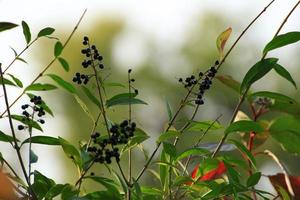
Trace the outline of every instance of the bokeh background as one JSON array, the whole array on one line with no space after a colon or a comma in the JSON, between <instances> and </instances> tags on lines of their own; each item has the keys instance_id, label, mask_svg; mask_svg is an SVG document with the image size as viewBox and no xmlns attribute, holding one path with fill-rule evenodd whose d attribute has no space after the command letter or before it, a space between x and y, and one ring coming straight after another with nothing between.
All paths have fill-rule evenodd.
<instances>
[{"instance_id":1,"label":"bokeh background","mask_svg":"<svg viewBox=\"0 0 300 200\"><path fill-rule=\"evenodd\" d=\"M64 72L59 63L55 63L49 71L60 75L66 80L71 81L75 72L82 71L81 64L83 57L81 53L83 36L89 36L92 42L96 44L103 56L108 79L125 83L128 69L133 68L133 75L136 80L134 85L140 90L140 98L150 104L146 106L140 105L134 106L133 117L137 124L152 137L145 143L145 149L150 152L156 145L155 141L168 119L165 104L166 98L175 110L186 90L178 83L178 78L203 71L210 67L218 57L217 49L215 43L217 36L228 27L232 27L233 33L226 47L231 45L236 38L248 24L269 2L265 0L190 0L186 1L174 0L146 0L142 1L134 0L115 1L105 0L71 1L67 0L35 1L0 0L0 21L7 21L21 24L22 19L29 24L33 37L43 28L49 26L56 29L54 36L60 38L63 43L73 29L84 9L88 9L84 19L62 55L69 62L71 69L68 73ZM244 36L218 73L227 74L240 81L249 68L261 57L263 47L273 36L276 30L295 2L295 0L277 0ZM39 93L53 110L55 117L47 116L44 133L34 132L38 134L63 137L75 144L80 140L87 140L92 127L92 122L79 106L71 95L61 89L48 92ZM61 183L76 181L76 171L70 160L65 157L61 148L36 145L33 148L40 160L33 168ZM238 95L216 80L213 86L207 93L205 98L206 102L197 115L197 120L212 120L222 114L221 123L227 124L238 99ZM16 75L26 86L53 57L54 40L41 39L22 56L29 64L16 62L9 72ZM25 41L20 27L0 34L0 61L5 68L14 56L10 46L20 52L24 47ZM280 92L299 100L300 93L286 81L273 72L255 84L253 88ZM280 63L290 71L298 85L300 84L299 73L299 57L300 49L298 43L273 52L269 55L280 57ZM279 146L270 139L264 147L277 153L291 174L300 175L299 167L300 161L298 157L282 152ZM281 32L300 30L300 10L296 10ZM281 171L270 161L259 159L260 168L266 176ZM189 133L181 140L178 147L179 152L189 147L200 133ZM119 121L127 117L126 107L116 107L109 111L110 118ZM1 143L0 150L13 165L18 166L17 160L9 145ZM140 170L144 162L143 152L134 151L134 173ZM12 113L21 113L20 106L29 100L24 96L12 109ZM9 129L7 119L0 119L1 131L8 133ZM9 92L10 103L21 91L10 87ZM107 98L125 90L121 88L109 88ZM261 178L260 187L272 191L266 178ZM190 107L182 112L180 119L187 119L192 111ZM99 175L106 175L106 168L97 167L93 171ZM207 141L217 140L222 134L212 132ZM142 180L150 184L156 182L148 173ZM0 96L0 110L4 110L4 98ZM97 114L92 104L87 103L93 115ZM18 132L19 137L26 138L26 132ZM42 82L52 82L46 78L42 78Z\"/></svg>"}]
</instances>

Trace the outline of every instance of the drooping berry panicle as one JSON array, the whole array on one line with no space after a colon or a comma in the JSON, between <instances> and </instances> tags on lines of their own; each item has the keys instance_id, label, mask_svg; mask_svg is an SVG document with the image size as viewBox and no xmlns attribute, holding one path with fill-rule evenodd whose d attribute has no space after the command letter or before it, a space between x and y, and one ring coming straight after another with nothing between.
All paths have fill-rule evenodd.
<instances>
[{"instance_id":1,"label":"drooping berry panicle","mask_svg":"<svg viewBox=\"0 0 300 200\"><path fill-rule=\"evenodd\" d=\"M102 135L98 132L97 132L91 135L92 143L94 145L92 145L87 149L90 153L93 158L94 158L95 162L102 163L110 164L112 162L112 158L114 157L118 163L120 161L120 157L119 148L115 147L118 145L127 144L129 140L129 139L133 137L136 130L136 125L133 121L131 124L128 120L125 120L119 124L113 125L110 129L110 137L100 136Z\"/></svg>"},{"instance_id":2,"label":"drooping berry panicle","mask_svg":"<svg viewBox=\"0 0 300 200\"><path fill-rule=\"evenodd\" d=\"M85 46L81 51L82 54L85 55L85 58L81 64L83 68L87 68L91 66L96 67L100 69L104 69L104 65L102 61L103 61L103 56L101 55L100 54L96 46L90 43L89 39L86 35L83 40L83 45ZM78 72L76 72L74 77L73 78L73 82L80 84L87 84L92 77L96 75L94 74L90 74L92 75L87 74L83 74Z\"/></svg>"},{"instance_id":3,"label":"drooping berry panicle","mask_svg":"<svg viewBox=\"0 0 300 200\"><path fill-rule=\"evenodd\" d=\"M198 84L198 90L199 91L191 93L197 97L193 100L196 105L200 105L204 104L204 99L203 99L205 91L209 89L210 88L212 84L212 80L215 76L217 72L217 67L219 64L219 62L217 60L214 65L208 70L204 73L203 72L199 72L198 76L198 80L194 75L192 75L184 80L181 78L179 78L179 82L183 84L185 88L191 90Z\"/></svg>"},{"instance_id":4,"label":"drooping berry panicle","mask_svg":"<svg viewBox=\"0 0 300 200\"><path fill-rule=\"evenodd\" d=\"M21 106L22 110L23 110L22 115L24 116L22 120L24 123L25 124L29 124L30 120L35 120L40 123L43 124L45 123L44 119L41 118L46 114L44 109L42 106L43 102L41 97L39 96L35 96L35 95L30 98L30 104L25 104ZM29 128L28 125L18 125L18 130L22 130L26 128ZM36 119L36 114L39 117L37 118Z\"/></svg>"}]
</instances>

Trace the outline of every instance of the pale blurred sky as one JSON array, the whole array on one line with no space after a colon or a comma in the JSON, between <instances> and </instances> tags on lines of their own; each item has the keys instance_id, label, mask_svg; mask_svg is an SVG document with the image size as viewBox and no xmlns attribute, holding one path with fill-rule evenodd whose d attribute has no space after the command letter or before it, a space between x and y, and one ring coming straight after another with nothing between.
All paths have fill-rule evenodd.
<instances>
[{"instance_id":1,"label":"pale blurred sky","mask_svg":"<svg viewBox=\"0 0 300 200\"><path fill-rule=\"evenodd\" d=\"M131 30L129 34L120 41L121 46L114 48L115 57L119 63L123 63L127 66L133 65L140 62L137 58L142 59L136 56L137 51L144 51L142 38L136 39L134 31L142 32L153 37L154 41L160 44L168 44L172 49L181 44L186 33L193 26L195 17L210 12L215 12L224 15L227 20L230 27L233 20L245 26L271 1L267 0L144 0L81 0L53 0L49 1L37 0L0 0L0 21L7 21L19 24L24 20L28 23L35 35L42 27L49 26L56 28L57 32L71 31L84 9L88 9L87 13L80 26L78 32L82 33L90 28L96 19L100 19L104 16L115 16L126 20L128 25ZM253 27L245 37L244 40L253 40L261 43L262 47L272 36L280 23L289 10L297 0L278 0L274 4ZM9 45L20 51L24 46L25 42L20 29L0 33L0 61L4 66L13 58L13 54L9 49ZM40 159L42 162L35 166L40 169L44 166L52 166L51 170L47 169L41 171L52 177L56 177L58 180L63 181L57 173L61 167L61 163L55 157L53 150L39 152L41 157L47 157L47 159ZM289 31L295 29L300 29L300 9L291 18L285 27L283 32ZM136 48L131 48L133 52L124 52L123 50L125 45L136 45ZM56 125L53 121L53 132L58 132L62 127ZM33 77L28 75L21 77L28 81ZM54 120L63 120L59 115ZM20 73L26 73L26 68L20 71ZM53 160L57 160L57 163L53 164ZM236 27L232 27L234 32ZM29 61L34 64L34 60ZM205 33L205 26L203 30Z\"/></svg>"}]
</instances>

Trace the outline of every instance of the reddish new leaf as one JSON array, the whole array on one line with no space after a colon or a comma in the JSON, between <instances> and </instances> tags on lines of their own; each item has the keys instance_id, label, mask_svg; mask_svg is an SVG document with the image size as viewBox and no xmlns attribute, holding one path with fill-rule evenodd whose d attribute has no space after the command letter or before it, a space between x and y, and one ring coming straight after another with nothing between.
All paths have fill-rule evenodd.
<instances>
[{"instance_id":1,"label":"reddish new leaf","mask_svg":"<svg viewBox=\"0 0 300 200\"><path fill-rule=\"evenodd\" d=\"M199 181L207 181L216 179L222 176L226 171L226 167L223 161L219 161L218 166L216 169L210 170L210 171L206 173L202 176L197 179ZM195 180L197 177L198 172L200 167L200 164L197 164L194 168L191 174L191 178ZM192 185L192 182L187 182L186 185Z\"/></svg>"},{"instance_id":2,"label":"reddish new leaf","mask_svg":"<svg viewBox=\"0 0 300 200\"><path fill-rule=\"evenodd\" d=\"M268 176L270 181L271 182L273 186L276 190L278 193L279 186L283 188L288 192L288 189L285 181L285 177L283 173L278 173L278 174L270 176ZM289 176L289 180L290 180L293 191L295 195L295 199L300 199L300 176Z\"/></svg>"}]
</instances>

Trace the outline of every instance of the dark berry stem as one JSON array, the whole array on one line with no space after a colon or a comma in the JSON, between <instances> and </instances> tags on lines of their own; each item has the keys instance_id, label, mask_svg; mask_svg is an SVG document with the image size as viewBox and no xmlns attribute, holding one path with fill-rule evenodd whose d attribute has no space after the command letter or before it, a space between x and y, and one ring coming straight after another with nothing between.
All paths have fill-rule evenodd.
<instances>
[{"instance_id":1,"label":"dark berry stem","mask_svg":"<svg viewBox=\"0 0 300 200\"><path fill-rule=\"evenodd\" d=\"M14 146L15 150L16 150L17 156L19 160L24 176L29 188L29 192L34 200L37 200L36 194L34 192L32 188L30 183L28 174L27 174L23 160L20 152L20 148L17 141L16 135L14 129L14 128L10 111L8 100L8 95L7 93L5 84L2 84L4 95L6 107L6 110L8 114L8 116L10 127L12 134ZM0 70L1 80L4 80L3 75L2 69L2 65L0 62Z\"/></svg>"},{"instance_id":2,"label":"dark berry stem","mask_svg":"<svg viewBox=\"0 0 300 200\"><path fill-rule=\"evenodd\" d=\"M133 150L129 149L128 154L128 180L129 186L127 188L127 200L131 200L131 187L132 171L132 151ZM129 125L131 122L131 118L132 110L131 101L132 97L131 92L131 77L130 75L132 71L130 68L128 71L128 87L129 97L128 112L128 117Z\"/></svg>"}]
</instances>

